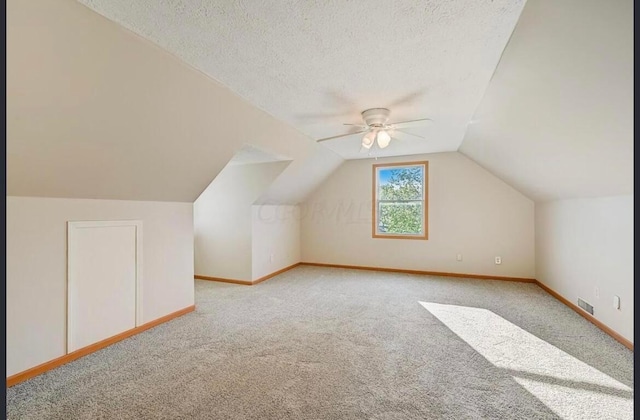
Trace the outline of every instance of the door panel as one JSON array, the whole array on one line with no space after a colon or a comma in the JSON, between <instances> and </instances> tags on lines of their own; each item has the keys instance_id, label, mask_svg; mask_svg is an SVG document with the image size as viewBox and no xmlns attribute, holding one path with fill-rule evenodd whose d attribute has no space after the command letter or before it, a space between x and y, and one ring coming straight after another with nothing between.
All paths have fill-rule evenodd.
<instances>
[{"instance_id":1,"label":"door panel","mask_svg":"<svg viewBox=\"0 0 640 420\"><path fill-rule=\"evenodd\" d=\"M67 352L71 352L136 327L137 288L137 266L138 262L137 237L139 228L135 222L123 222L69 222L68 249L68 320L67 325L68 333Z\"/></svg>"}]
</instances>

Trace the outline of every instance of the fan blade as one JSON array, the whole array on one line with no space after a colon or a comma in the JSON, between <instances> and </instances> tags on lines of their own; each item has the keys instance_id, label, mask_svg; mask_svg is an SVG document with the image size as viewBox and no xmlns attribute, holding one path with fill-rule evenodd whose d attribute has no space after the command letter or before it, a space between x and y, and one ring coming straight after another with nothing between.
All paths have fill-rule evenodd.
<instances>
[{"instance_id":1,"label":"fan blade","mask_svg":"<svg viewBox=\"0 0 640 420\"><path fill-rule=\"evenodd\" d=\"M425 119L419 119L392 123L388 124L394 128L406 128L422 126L430 124L434 120L427 118L423 118Z\"/></svg>"},{"instance_id":2,"label":"fan blade","mask_svg":"<svg viewBox=\"0 0 640 420\"><path fill-rule=\"evenodd\" d=\"M316 140L316 142L321 142L335 139L345 137L351 136L363 133L367 131L368 130L364 130L356 132L329 137Z\"/></svg>"},{"instance_id":3,"label":"fan blade","mask_svg":"<svg viewBox=\"0 0 640 420\"><path fill-rule=\"evenodd\" d=\"M367 129L368 127L368 126L360 124L358 124L344 123L343 125L356 127L362 129Z\"/></svg>"},{"instance_id":4,"label":"fan blade","mask_svg":"<svg viewBox=\"0 0 640 420\"><path fill-rule=\"evenodd\" d=\"M401 129L395 128L394 129L394 130L400 132L404 134L406 134L422 139L426 139L425 137L418 135L412 133Z\"/></svg>"}]
</instances>

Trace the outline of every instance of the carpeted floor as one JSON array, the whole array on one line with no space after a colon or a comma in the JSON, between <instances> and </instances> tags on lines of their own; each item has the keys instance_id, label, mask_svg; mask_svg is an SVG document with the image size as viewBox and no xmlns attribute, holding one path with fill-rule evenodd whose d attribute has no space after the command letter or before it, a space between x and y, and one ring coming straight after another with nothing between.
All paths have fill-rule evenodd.
<instances>
[{"instance_id":1,"label":"carpeted floor","mask_svg":"<svg viewBox=\"0 0 640 420\"><path fill-rule=\"evenodd\" d=\"M414 275L301 266L252 287L196 280L196 311L8 389L6 415L11 419L483 419L633 418L633 353L533 284Z\"/></svg>"}]
</instances>

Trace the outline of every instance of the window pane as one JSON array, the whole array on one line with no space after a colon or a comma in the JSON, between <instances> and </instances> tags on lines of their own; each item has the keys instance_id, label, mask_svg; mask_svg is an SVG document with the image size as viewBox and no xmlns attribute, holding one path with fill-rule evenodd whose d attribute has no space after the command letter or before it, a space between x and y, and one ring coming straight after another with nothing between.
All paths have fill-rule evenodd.
<instances>
[{"instance_id":1,"label":"window pane","mask_svg":"<svg viewBox=\"0 0 640 420\"><path fill-rule=\"evenodd\" d=\"M378 171L378 200L419 200L423 198L423 166L411 166L413 167L395 168L380 168Z\"/></svg>"},{"instance_id":2,"label":"window pane","mask_svg":"<svg viewBox=\"0 0 640 420\"><path fill-rule=\"evenodd\" d=\"M378 212L379 217L378 222L378 233L391 234L421 234L423 221L422 202L407 202L403 203L379 203Z\"/></svg>"}]
</instances>

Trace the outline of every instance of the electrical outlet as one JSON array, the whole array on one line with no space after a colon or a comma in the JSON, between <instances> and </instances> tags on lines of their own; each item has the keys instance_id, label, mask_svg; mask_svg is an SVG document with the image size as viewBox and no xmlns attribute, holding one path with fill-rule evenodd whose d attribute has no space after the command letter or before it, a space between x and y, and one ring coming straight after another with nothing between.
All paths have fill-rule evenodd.
<instances>
[{"instance_id":1,"label":"electrical outlet","mask_svg":"<svg viewBox=\"0 0 640 420\"><path fill-rule=\"evenodd\" d=\"M620 297L618 296L613 296L614 300L613 303L614 309L620 310Z\"/></svg>"},{"instance_id":2,"label":"electrical outlet","mask_svg":"<svg viewBox=\"0 0 640 420\"><path fill-rule=\"evenodd\" d=\"M273 262L274 260L274 255L272 252L270 255L270 262Z\"/></svg>"},{"instance_id":3,"label":"electrical outlet","mask_svg":"<svg viewBox=\"0 0 640 420\"><path fill-rule=\"evenodd\" d=\"M500 263L501 265L501 258L500 256L496 256L495 259L495 264L499 265Z\"/></svg>"},{"instance_id":4,"label":"electrical outlet","mask_svg":"<svg viewBox=\"0 0 640 420\"><path fill-rule=\"evenodd\" d=\"M599 298L600 297L599 292L599 288L596 286L594 289L594 294L596 298Z\"/></svg>"},{"instance_id":5,"label":"electrical outlet","mask_svg":"<svg viewBox=\"0 0 640 420\"><path fill-rule=\"evenodd\" d=\"M458 261L462 261L463 257L462 259L462 254L457 254L456 259Z\"/></svg>"}]
</instances>

